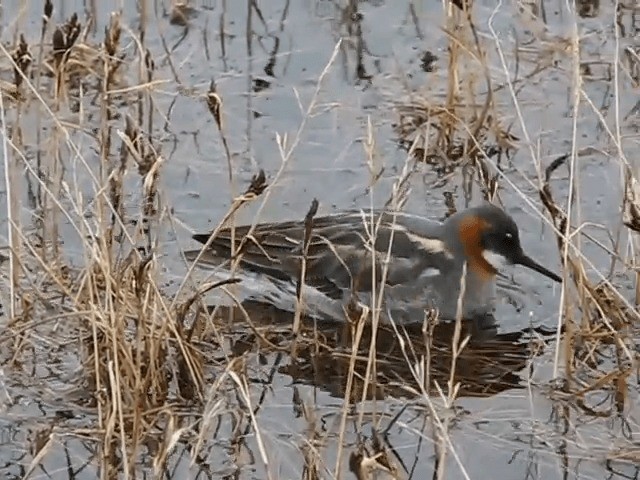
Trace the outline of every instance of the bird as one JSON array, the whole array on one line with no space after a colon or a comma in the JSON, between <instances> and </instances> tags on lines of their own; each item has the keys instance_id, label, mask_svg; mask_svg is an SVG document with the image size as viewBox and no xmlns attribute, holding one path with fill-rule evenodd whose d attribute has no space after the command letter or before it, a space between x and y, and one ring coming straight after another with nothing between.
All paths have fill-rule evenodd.
<instances>
[{"instance_id":1,"label":"bird","mask_svg":"<svg viewBox=\"0 0 640 480\"><path fill-rule=\"evenodd\" d=\"M509 264L524 266L556 282L562 282L562 278L527 255L522 247L517 223L501 208L489 202L451 214L443 223L416 214L385 210L349 210L299 221L237 226L233 234L230 228L221 229L213 238L211 233L193 234L193 239L208 247L184 253L188 261L198 260L198 265L217 269L232 256L232 238L238 267L245 277L248 299L291 312L302 305L304 314L317 319L345 320L346 306L353 305L353 300L378 310L384 318L405 323L422 322L426 313L436 313L439 318L447 320L492 317L495 310L496 281L504 266ZM300 282L303 262L305 267L304 279Z\"/></svg>"}]
</instances>

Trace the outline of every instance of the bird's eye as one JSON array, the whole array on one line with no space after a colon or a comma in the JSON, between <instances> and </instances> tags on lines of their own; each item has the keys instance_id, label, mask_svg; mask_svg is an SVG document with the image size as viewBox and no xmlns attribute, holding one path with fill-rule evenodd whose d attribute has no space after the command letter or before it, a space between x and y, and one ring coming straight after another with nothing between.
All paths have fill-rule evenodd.
<instances>
[{"instance_id":1,"label":"bird's eye","mask_svg":"<svg viewBox=\"0 0 640 480\"><path fill-rule=\"evenodd\" d=\"M513 234L508 232L505 235L505 240L510 241L513 239Z\"/></svg>"}]
</instances>

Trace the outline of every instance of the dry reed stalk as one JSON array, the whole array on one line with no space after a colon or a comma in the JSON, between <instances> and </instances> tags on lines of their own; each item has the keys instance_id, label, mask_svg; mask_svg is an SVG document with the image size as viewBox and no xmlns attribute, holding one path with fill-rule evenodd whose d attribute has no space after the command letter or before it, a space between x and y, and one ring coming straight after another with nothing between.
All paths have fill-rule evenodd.
<instances>
[{"instance_id":1,"label":"dry reed stalk","mask_svg":"<svg viewBox=\"0 0 640 480\"><path fill-rule=\"evenodd\" d=\"M557 402L555 406L562 431L577 422L572 410L576 409L591 417L619 417L626 423L625 410L629 408L630 392L628 378L630 371L638 366L638 356L633 347L637 333L638 311L613 283L612 278L616 265L622 263L627 269L635 263L625 261L625 254L619 250L622 231L609 234L613 247L605 248L596 242L610 257L611 268L607 277L596 270L590 259L585 256L581 237L593 240L584 229L593 225L583 220L580 208L583 202L581 189L579 157L598 152L592 147L578 149L580 131L577 121L585 107L597 118L615 152L611 160L619 164L622 189L620 225L634 230L637 199L629 195L633 181L634 164L627 159L622 140L620 114L619 48L614 49L612 88L613 92L613 122L605 118L602 111L592 100L587 92L581 55L582 41L576 20L566 41L571 76L570 81L572 120L571 152L556 159L545 170L531 140L520 103L507 67L502 44L491 21L488 26L495 40L509 90L525 141L538 174L538 189L542 203L550 216L565 272L565 286L562 291L558 315L554 361L554 375L558 377L555 388L561 398L572 398L572 403ZM555 200L550 184L551 175L561 166L566 166L569 173L568 186L569 195L564 206ZM605 395L606 401L596 407L589 405L588 395L591 391ZM615 33L616 45L619 45L620 33L617 27ZM515 189L530 206L532 202L521 192ZM637 244L637 235L633 235L632 243ZM593 281L595 273L598 283Z\"/></svg>"},{"instance_id":2,"label":"dry reed stalk","mask_svg":"<svg viewBox=\"0 0 640 480\"><path fill-rule=\"evenodd\" d=\"M46 308L72 312L79 318L69 332L82 344L83 378L91 384L99 424L98 447L102 478L110 478L117 470L127 478L134 475L143 446L154 438L156 429L166 427L168 434L156 457L156 469L162 469L168 454L185 431L179 424L173 411L176 398L198 403L203 397L202 356L175 324L178 312L170 309L157 284L156 262L153 253L156 247L158 185L161 157L147 137L131 119L127 117L118 161L113 163L112 138L114 100L118 73L126 57L119 51L121 31L118 16L112 17L103 46L101 69L95 69L93 53L86 70L99 78L101 87L98 143L100 147L101 173L95 176L69 132L69 124L62 124L58 115L70 108L71 98L79 93L79 102L83 102L82 89L75 82L81 52L88 52L92 47L76 43L80 37L80 24L76 16L55 31L53 61L55 74L53 95L46 101L27 75L28 47L23 39L13 58L19 87L29 93L49 118L37 124L44 125L51 119L56 132L47 147L51 154L34 168L21 153L21 144L4 134L5 153L11 148L18 153L14 158L25 166L40 190L42 227L45 234L37 246L14 220L11 225L26 249L12 248L16 267L12 282L12 305L17 296L19 284L28 286L34 264L45 289L37 291L31 302L25 295L22 311L12 308L10 326L24 333L42 330L48 323L31 321L32 314L42 315ZM128 193L123 177L131 158L137 164L142 202L137 232L142 233L148 241L144 253L138 252L135 240L139 235L126 229L128 213L122 200ZM92 179L96 195L89 211L84 203L83 194L62 183L62 161L64 144L80 160ZM61 220L58 211L67 219L82 240L86 264L81 268L69 267L63 252L47 245L57 245L57 227ZM40 447L31 463L34 469L49 449ZM147 83L151 82L152 61L146 54ZM18 360L24 347L17 343L13 357ZM45 85L40 62L35 77ZM5 173L10 176L17 169L8 164ZM56 297L56 303L50 304L49 295ZM17 186L21 183L8 179L9 184ZM0 104L0 113L5 114L4 104Z\"/></svg>"},{"instance_id":3,"label":"dry reed stalk","mask_svg":"<svg viewBox=\"0 0 640 480\"><path fill-rule=\"evenodd\" d=\"M250 354L230 358L219 331L216 337L224 365L210 385L205 378L205 359L200 342L208 319L198 304L204 292L236 282L232 279L204 285L184 302L163 296L158 285L157 235L162 213L159 184L163 156L153 143L154 60L144 46L144 21L134 41L138 49L138 85L121 89L117 77L130 63L122 51L122 35L133 35L113 16L100 49L86 44L72 16L68 28L56 29L59 47L51 56L55 81L51 102L39 96L46 77L39 68L35 75L37 88L29 80L25 42L19 41L13 57L16 94L38 103L38 108L55 119L55 132L45 160L35 168L25 158L20 138L3 132L6 184L15 186L21 168L35 178L48 231L37 243L21 224L15 210L19 189L8 189L11 233L11 332L15 333L12 360L15 365L36 350L36 331L61 319L79 323L74 333L83 346L84 378L91 382L100 430L91 434L99 440L103 479L118 474L133 477L145 446L153 451L154 474L165 473L171 453L186 436L197 434L191 462L197 463L227 415L232 426L232 458L240 463L247 435L254 430L266 476L276 475L266 442L269 432L259 425L260 398L256 402L247 370ZM584 226L572 227L579 216L563 211L550 193L550 169L545 180L539 156L535 155L541 200L552 218L568 281L572 281L577 293L567 294L562 313L562 340L556 351L563 356L565 381L557 389L582 413L592 416L623 416L631 401L630 386L638 360L632 344L637 335L637 313L610 281L595 285L587 275L590 266L577 239ZM437 154L453 168L472 163L487 198L496 196L499 179L510 185L508 176L492 173L488 134L511 144L492 99L491 78L485 78L489 93L478 103L478 78L464 68L465 62L476 61L487 75L487 60L473 28L471 12L463 14L450 12L446 33L450 43L449 79L445 104L411 104L403 114L422 120L420 133L407 143L409 156L387 205L394 209L402 206L411 169L409 159L424 160ZM442 407L432 393L435 321L424 322L422 335L426 353L420 358L407 333L392 322L420 400L427 406L437 455L436 478L446 478L446 460L452 456L467 477L450 434L460 383L456 370L467 341L458 318L452 341L452 355L446 390L437 385ZM61 168L68 156L83 156L69 133L69 122L62 122L62 112L71 111L75 97L82 106L86 97L76 81L80 70L97 77L101 86L98 142L102 171L92 180L96 201L86 205L82 193L63 186ZM378 332L386 272L372 268L376 290L364 315L372 314L370 340L366 338L364 316L348 326L352 329L347 360L347 379L339 432L338 461L332 474L341 476L341 461L352 405L368 398L369 386L377 387L379 369ZM320 447L327 443L316 429L318 406L295 400L309 425L300 449L305 463L302 478L317 479L325 468ZM310 341L298 335L275 337L272 330L262 328L241 305L240 312L258 344L280 352L323 348L318 330ZM351 456L349 468L360 478L370 478L378 467L392 471L384 449L361 442ZM70 266L57 246L57 226L66 219L82 239L86 263L78 269ZM335 60L337 44L308 106L300 106L304 118L292 144L278 136L283 163L272 183L279 180L317 103L322 80ZM621 169L624 173L623 221L631 230L637 229L638 206L634 170L621 154ZM269 195L264 173L257 175L244 195L235 195L231 210L211 237L246 203L263 197L256 223ZM123 179L130 164L138 168L140 207L136 229L127 228L131 216L124 199L132 193ZM228 160L230 183L233 179L230 153L220 117L221 101L214 88L207 94ZM113 137L118 96L132 92L136 107ZM371 174L371 193L383 170L376 167L373 129L369 120L365 150ZM293 327L294 334L303 329L305 260L303 255ZM59 437L47 432L34 446L31 473ZM6 94L0 93L1 125L13 122L18 133L24 121L19 104L14 115L6 115ZM574 421L569 403L556 402L557 423L565 430ZM589 394L610 390L610 408L597 408L589 403ZM180 405L203 408L202 419L190 422L181 417ZM372 213L362 212L370 242L375 242L378 222ZM232 264L236 267L250 236L233 242ZM39 323L43 310L58 302L63 310ZM312 235L314 208L308 214L306 240ZM365 411L359 409L356 431L362 434ZM631 450L618 452L610 458L636 458ZM578 156L575 149L566 160L575 171ZM615 246L611 263L625 261ZM620 134L608 132L621 151ZM399 380L406 392L410 392L409 377ZM14 305L18 294L30 291L20 304ZM49 14L43 25L41 47L48 27ZM119 156L114 154L115 139L120 138ZM357 66L362 80L367 76L361 63ZM370 346L365 356L361 354L366 339ZM373 421L381 419L374 404ZM86 128L83 115L76 129ZM47 299L46 289L60 296ZM90 163L82 159L82 165L91 173ZM516 96L511 79L505 84ZM579 100L593 108L588 98ZM356 46L361 57L363 43ZM363 374L358 365L366 362Z\"/></svg>"}]
</instances>

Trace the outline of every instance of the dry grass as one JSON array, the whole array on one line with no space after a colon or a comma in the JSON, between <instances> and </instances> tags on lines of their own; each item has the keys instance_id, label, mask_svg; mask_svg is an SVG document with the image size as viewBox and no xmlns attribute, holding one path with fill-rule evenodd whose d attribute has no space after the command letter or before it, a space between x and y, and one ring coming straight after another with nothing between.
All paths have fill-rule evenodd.
<instances>
[{"instance_id":1,"label":"dry grass","mask_svg":"<svg viewBox=\"0 0 640 480\"><path fill-rule=\"evenodd\" d=\"M202 299L212 289L236 299L235 280L194 285L192 267L172 295L162 289L161 238L165 228L176 223L162 193L163 164L155 94L168 81L185 90L166 39L162 36L163 54L156 59L145 44L146 22L134 33L114 13L102 37L92 34L93 25L73 15L62 25L52 25L52 4L46 1L39 43L29 43L25 34L17 34L12 50L0 45L0 68L14 79L0 84L0 105L9 232L5 282L6 321L0 325L0 388L4 374L26 388L43 381L43 402L63 394L57 383L63 378L68 422L55 419L29 437L23 479L36 476L48 456L73 440L88 445L81 460L68 458L69 465L85 464L99 478L135 478L143 471L170 478L178 449L188 456L188 466L206 471L211 455L240 472L248 463L264 478L280 478L273 445L281 441L258 420L276 377L282 373L302 384L312 384L345 401L329 416L319 401L293 386L292 418L303 420L305 435L286 440L295 443L300 479L343 478L348 470L357 478L406 478L411 471L388 438L407 410L418 411L428 425L415 436L433 443L435 478L448 478L454 465L463 478L475 477L459 452L452 432L461 415L459 397L484 397L523 388L519 373L530 367L551 343L540 333L526 344L527 332L480 337L466 321L444 324L431 317L415 327L380 322L383 288L344 324L321 327L304 319L305 263L302 259L297 308L293 316L246 304L208 310ZM386 205L395 208L404 206L410 178L419 163L431 164L444 183L463 169L466 197L475 184L487 200L499 201L501 189L510 188L552 226L565 272L554 353L554 382L543 386L527 384L532 405L533 389L544 390L565 433L580 428L585 418L615 420L622 435L614 446L567 436L566 440L606 461L640 462L633 414L637 413L639 315L634 302L622 295L611 272L623 270L633 275L637 293L637 234L640 230L637 165L625 156L618 113L613 127L604 119L585 89L578 32L554 44L573 65L571 88L575 118L581 108L591 111L600 119L621 173L620 230L609 234L610 274L598 273L583 251L589 225L580 212L579 158L591 151L579 149L575 122L571 152L546 165L530 138L518 94L525 83L548 69L549 39L545 39L530 74L513 78L498 34L489 23L490 36L478 34L474 7L464 10L448 4L442 32L449 48L444 80L436 90L395 92L393 102L398 118L395 133L408 155ZM256 173L247 186L235 177L223 96L213 79L201 99L213 118L225 156L232 200L210 241L249 203L259 204L252 227L258 223L271 194L294 159L310 119L321 107L322 88L346 42L340 39L329 54L306 106L298 97L302 121L292 136L275 134L282 162L275 174ZM370 175L370 208L362 212L373 242L380 223L373 213L374 193L383 170L377 163L376 131L370 121L363 144ZM342 12L358 59L358 81L371 81L362 62L364 44L354 5ZM509 162L521 139L529 149L538 178L530 178ZM560 199L553 177L560 167L568 169L567 198ZM170 12L172 24L189 25L190 9L179 5ZM399 412L385 411L384 398L404 398ZM309 239L318 203L313 203L304 221ZM172 71L170 80L156 76L161 61ZM238 268L242 246L232 256L230 270ZM613 85L624 74L615 63ZM251 5L253 17L260 18L258 5ZM532 187L539 200L519 186ZM373 284L384 285L386 271ZM547 432L536 430L531 436L543 438ZM46 367L56 375L40 373Z\"/></svg>"},{"instance_id":2,"label":"dry grass","mask_svg":"<svg viewBox=\"0 0 640 480\"><path fill-rule=\"evenodd\" d=\"M637 426L631 418L637 413L638 363L637 339L640 332L640 315L636 307L640 297L627 300L613 281L613 272L629 273L638 293L637 252L638 212L637 181L638 165L626 158L622 140L620 117L616 114L613 126L603 117L584 87L585 62L581 60L580 39L576 30L566 41L568 48L567 56L573 65L572 94L573 118L577 119L582 108L594 111L613 148L611 160L618 163L622 181L619 224L629 229L608 233L612 246L602 246L610 258L609 274L599 273L583 251L584 244L595 239L585 231L592 225L580 218L581 188L578 178L579 158L596 153L594 148L579 149L577 138L578 125L574 121L571 153L558 157L545 167L529 136L515 80L506 62L501 40L490 22L490 28L504 71L503 87L508 90L525 142L530 148L532 162L538 173L536 189L553 226L565 274L555 345L554 380L549 392L564 433L580 429L583 417L615 419L624 439L610 451L600 445L579 442L581 448L606 457L637 458L637 448L632 445ZM491 94L485 95L485 108L473 90L478 80L473 73L463 72L462 68L488 71L481 47L477 42L464 41L464 35L453 35L449 26L446 33L451 37L448 79L464 78L450 83L442 104L415 94L409 103L403 101L399 108L401 121L397 131L402 141L420 145L414 152L418 160L432 164L445 175L462 166L474 165L486 199L493 199L503 181L531 206L533 198L517 187L520 182L502 172L499 155L509 153L517 139L499 125L503 115ZM565 201L557 201L551 185L554 174L562 166L568 168L570 181L563 183L569 194ZM454 24L471 35L474 31L472 16L457 12L452 17ZM532 68L531 76L537 76L549 66L541 56L541 62ZM619 69L615 64L613 82L617 93ZM485 86L488 92L492 91L491 81L487 79ZM455 55L466 55L466 59L455 62ZM435 445L443 445L444 440L435 439ZM626 245L622 239L628 235L630 243ZM521 62L516 51L516 65Z\"/></svg>"}]
</instances>

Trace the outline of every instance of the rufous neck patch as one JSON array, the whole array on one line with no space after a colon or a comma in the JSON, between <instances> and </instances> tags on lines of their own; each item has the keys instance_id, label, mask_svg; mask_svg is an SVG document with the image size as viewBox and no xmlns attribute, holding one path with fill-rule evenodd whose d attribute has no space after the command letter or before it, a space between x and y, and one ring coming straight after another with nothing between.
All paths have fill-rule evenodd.
<instances>
[{"instance_id":1,"label":"rufous neck patch","mask_svg":"<svg viewBox=\"0 0 640 480\"><path fill-rule=\"evenodd\" d=\"M461 220L459 227L459 234L467 260L469 269L484 279L489 280L494 278L497 273L496 269L486 260L482 254L483 251L481 243L482 234L490 227L490 224L484 220L474 215L470 215Z\"/></svg>"}]
</instances>

